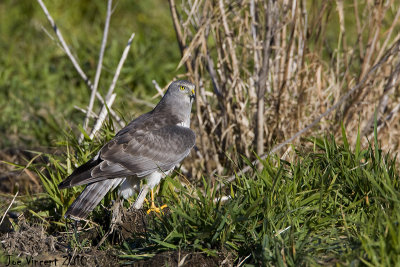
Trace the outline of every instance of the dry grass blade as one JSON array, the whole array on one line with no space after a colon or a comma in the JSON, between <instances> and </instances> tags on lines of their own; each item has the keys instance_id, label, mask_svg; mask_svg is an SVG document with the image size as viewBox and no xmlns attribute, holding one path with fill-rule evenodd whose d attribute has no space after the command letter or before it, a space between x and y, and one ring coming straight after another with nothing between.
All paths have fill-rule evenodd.
<instances>
[{"instance_id":1,"label":"dry grass blade","mask_svg":"<svg viewBox=\"0 0 400 267\"><path fill-rule=\"evenodd\" d=\"M385 117L397 104L391 94L399 92L395 85L390 93L381 93L398 60L398 56L394 53L386 57L394 49L392 44L399 39L392 36L395 28L400 26L399 20L389 20L400 16L397 10L389 8L393 1L369 3L365 5L351 4L346 1L324 2L310 6L303 2L256 0L245 1L203 0L182 2L178 7L174 1L169 0L176 35L182 52L181 64L186 66L187 76L193 79L199 93L196 102L196 125L200 158L193 155L190 169L193 177L200 178L204 167L209 174L227 175L235 167L241 165L242 160L234 155L243 154L254 161L253 149L261 156L270 147L275 151L283 146L273 147L276 143L288 144L313 126L320 133L328 130L337 134L341 133L339 121L344 121L346 126L354 129L360 121L362 129L372 116L374 103L384 96ZM348 23L349 16L355 19L354 23ZM353 119L356 115L361 116L360 120ZM348 139L355 141L354 135ZM392 140L396 136L391 132Z\"/></svg>"},{"instance_id":2,"label":"dry grass blade","mask_svg":"<svg viewBox=\"0 0 400 267\"><path fill-rule=\"evenodd\" d=\"M1 222L0 220L0 225L2 224L5 217L8 212L8 211L11 207L15 200L15 199L17 196L19 192L17 191L8 207L2 217Z\"/></svg>"},{"instance_id":3,"label":"dry grass blade","mask_svg":"<svg viewBox=\"0 0 400 267\"><path fill-rule=\"evenodd\" d=\"M400 40L398 40L394 47L375 65L369 70L366 76L355 86L344 95L340 99L340 100L331 107L325 112L322 114L309 125L298 132L291 137L280 144L271 149L271 151L261 156L260 155L260 160L264 160L270 155L278 151L286 145L290 143L302 135L316 125L325 117L341 105L353 94L362 87L369 77L375 72L393 55L400 52ZM236 174L231 176L224 181L228 182L232 182L236 177L241 175L251 170L252 166L247 166L242 169ZM252 162L253 166L258 163L259 159L257 159ZM220 189L224 187L224 185L220 185L219 188Z\"/></svg>"}]
</instances>

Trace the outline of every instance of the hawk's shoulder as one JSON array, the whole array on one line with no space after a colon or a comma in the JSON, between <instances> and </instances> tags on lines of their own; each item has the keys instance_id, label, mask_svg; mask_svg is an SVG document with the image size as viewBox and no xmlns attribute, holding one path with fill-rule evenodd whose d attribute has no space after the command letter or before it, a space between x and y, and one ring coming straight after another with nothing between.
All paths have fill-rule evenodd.
<instances>
[{"instance_id":1,"label":"hawk's shoulder","mask_svg":"<svg viewBox=\"0 0 400 267\"><path fill-rule=\"evenodd\" d=\"M140 116L131 122L118 132L114 138L117 139L125 135L129 135L131 137L136 134L139 135L143 134L147 132L154 131L169 125L176 125L181 122L178 117L173 115L160 113L154 114L154 110ZM124 142L121 139L120 142Z\"/></svg>"},{"instance_id":2,"label":"hawk's shoulder","mask_svg":"<svg viewBox=\"0 0 400 267\"><path fill-rule=\"evenodd\" d=\"M139 117L117 133L117 135L102 148L100 152L100 159L117 164L139 176L144 176L158 169L166 171L172 168L188 155L195 142L195 133L189 128L180 126L181 120L173 115L156 113L150 112Z\"/></svg>"}]
</instances>

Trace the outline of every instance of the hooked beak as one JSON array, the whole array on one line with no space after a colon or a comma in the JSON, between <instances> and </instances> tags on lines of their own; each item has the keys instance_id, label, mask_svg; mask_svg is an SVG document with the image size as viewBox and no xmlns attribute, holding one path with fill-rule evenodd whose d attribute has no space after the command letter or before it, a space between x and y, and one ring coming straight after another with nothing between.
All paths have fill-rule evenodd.
<instances>
[{"instance_id":1,"label":"hooked beak","mask_svg":"<svg viewBox=\"0 0 400 267\"><path fill-rule=\"evenodd\" d=\"M190 101L194 100L195 98L195 93L194 89L195 88L191 89L191 93L189 97L190 97Z\"/></svg>"}]
</instances>

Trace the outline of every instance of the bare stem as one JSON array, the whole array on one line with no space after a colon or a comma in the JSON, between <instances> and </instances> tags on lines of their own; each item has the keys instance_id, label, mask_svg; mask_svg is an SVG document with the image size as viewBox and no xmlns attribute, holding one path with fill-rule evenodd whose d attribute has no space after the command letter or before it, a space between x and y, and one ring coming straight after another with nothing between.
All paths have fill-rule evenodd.
<instances>
[{"instance_id":1,"label":"bare stem","mask_svg":"<svg viewBox=\"0 0 400 267\"><path fill-rule=\"evenodd\" d=\"M108 105L103 105L103 106L97 120L95 125L92 130L89 136L91 140L100 129L106 117L107 113L107 107L112 105L115 100L116 96L116 94L111 94L111 95L108 99L106 104Z\"/></svg>"},{"instance_id":2,"label":"bare stem","mask_svg":"<svg viewBox=\"0 0 400 267\"><path fill-rule=\"evenodd\" d=\"M155 87L155 88L160 96L162 97L164 95L163 91L159 85L156 80L152 80L152 82Z\"/></svg>"},{"instance_id":3,"label":"bare stem","mask_svg":"<svg viewBox=\"0 0 400 267\"><path fill-rule=\"evenodd\" d=\"M78 73L85 82L87 86L88 86L90 90L93 90L93 85L89 79L80 66L78 62L72 54L61 33L57 27L54 21L46 7L42 1L43 0L37 0L39 4L44 12L52 27L58 39L61 44L61 47L65 52L73 64ZM119 117L111 108L110 112L112 115L121 126L121 120ZM97 98L103 105L105 102L102 97L97 91L95 94Z\"/></svg>"},{"instance_id":4,"label":"bare stem","mask_svg":"<svg viewBox=\"0 0 400 267\"><path fill-rule=\"evenodd\" d=\"M86 75L81 68L79 64L75 58L72 54L61 33L58 29L54 21L46 7L42 1L43 0L37 0L39 4L43 10L53 29L61 44L63 49L69 57L75 68L82 78L85 81L89 88L92 88L92 85L90 81Z\"/></svg>"},{"instance_id":5,"label":"bare stem","mask_svg":"<svg viewBox=\"0 0 400 267\"><path fill-rule=\"evenodd\" d=\"M90 99L88 107L88 112L83 124L83 128L86 132L88 130L89 116L89 115L93 108L95 98L101 73L104 54L105 49L107 41L109 26L111 15L112 0L108 0L107 11L106 19L104 28L103 37L100 50L96 73L94 83L93 90L92 90ZM82 139L83 138L83 134L82 133L81 138Z\"/></svg>"},{"instance_id":6,"label":"bare stem","mask_svg":"<svg viewBox=\"0 0 400 267\"><path fill-rule=\"evenodd\" d=\"M264 152L264 122L265 96L268 78L269 72L269 65L271 50L271 42L273 35L276 21L275 20L275 3L271 0L270 0L268 6L266 13L266 17L267 21L266 25L267 29L266 30L267 34L264 43L264 53L262 65L259 75L258 74L259 79L257 82L257 119L257 154L261 156Z\"/></svg>"},{"instance_id":7,"label":"bare stem","mask_svg":"<svg viewBox=\"0 0 400 267\"><path fill-rule=\"evenodd\" d=\"M106 96L106 103L103 103L102 110L101 108L100 114L93 128L91 133L90 134L90 138L93 138L94 136L101 127L105 119L107 111L107 107L109 110L115 99L116 94L113 94L113 93L122 68L126 59L134 37L136 33L132 33L124 50L114 75L113 79Z\"/></svg>"}]
</instances>

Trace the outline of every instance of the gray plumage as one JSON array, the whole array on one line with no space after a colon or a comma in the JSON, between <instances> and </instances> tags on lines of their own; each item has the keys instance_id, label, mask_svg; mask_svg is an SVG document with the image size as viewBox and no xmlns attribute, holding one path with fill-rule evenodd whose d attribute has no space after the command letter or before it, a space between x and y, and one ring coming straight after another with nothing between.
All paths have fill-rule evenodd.
<instances>
[{"instance_id":1,"label":"gray plumage","mask_svg":"<svg viewBox=\"0 0 400 267\"><path fill-rule=\"evenodd\" d=\"M163 175L167 174L187 156L195 143L195 134L190 128L190 115L194 94L194 85L187 81L174 81L169 87L164 96L153 110L138 117L117 133L113 139L103 146L95 157L76 169L72 174L59 184L59 189L69 188L73 186L89 184L69 208L65 215L75 218L85 218L101 200L109 190L121 185L120 193L125 199L133 194L133 190L138 190L141 179L146 178L148 182L142 189L134 205L135 208L141 208L144 199L148 191L159 182Z\"/></svg>"}]
</instances>

